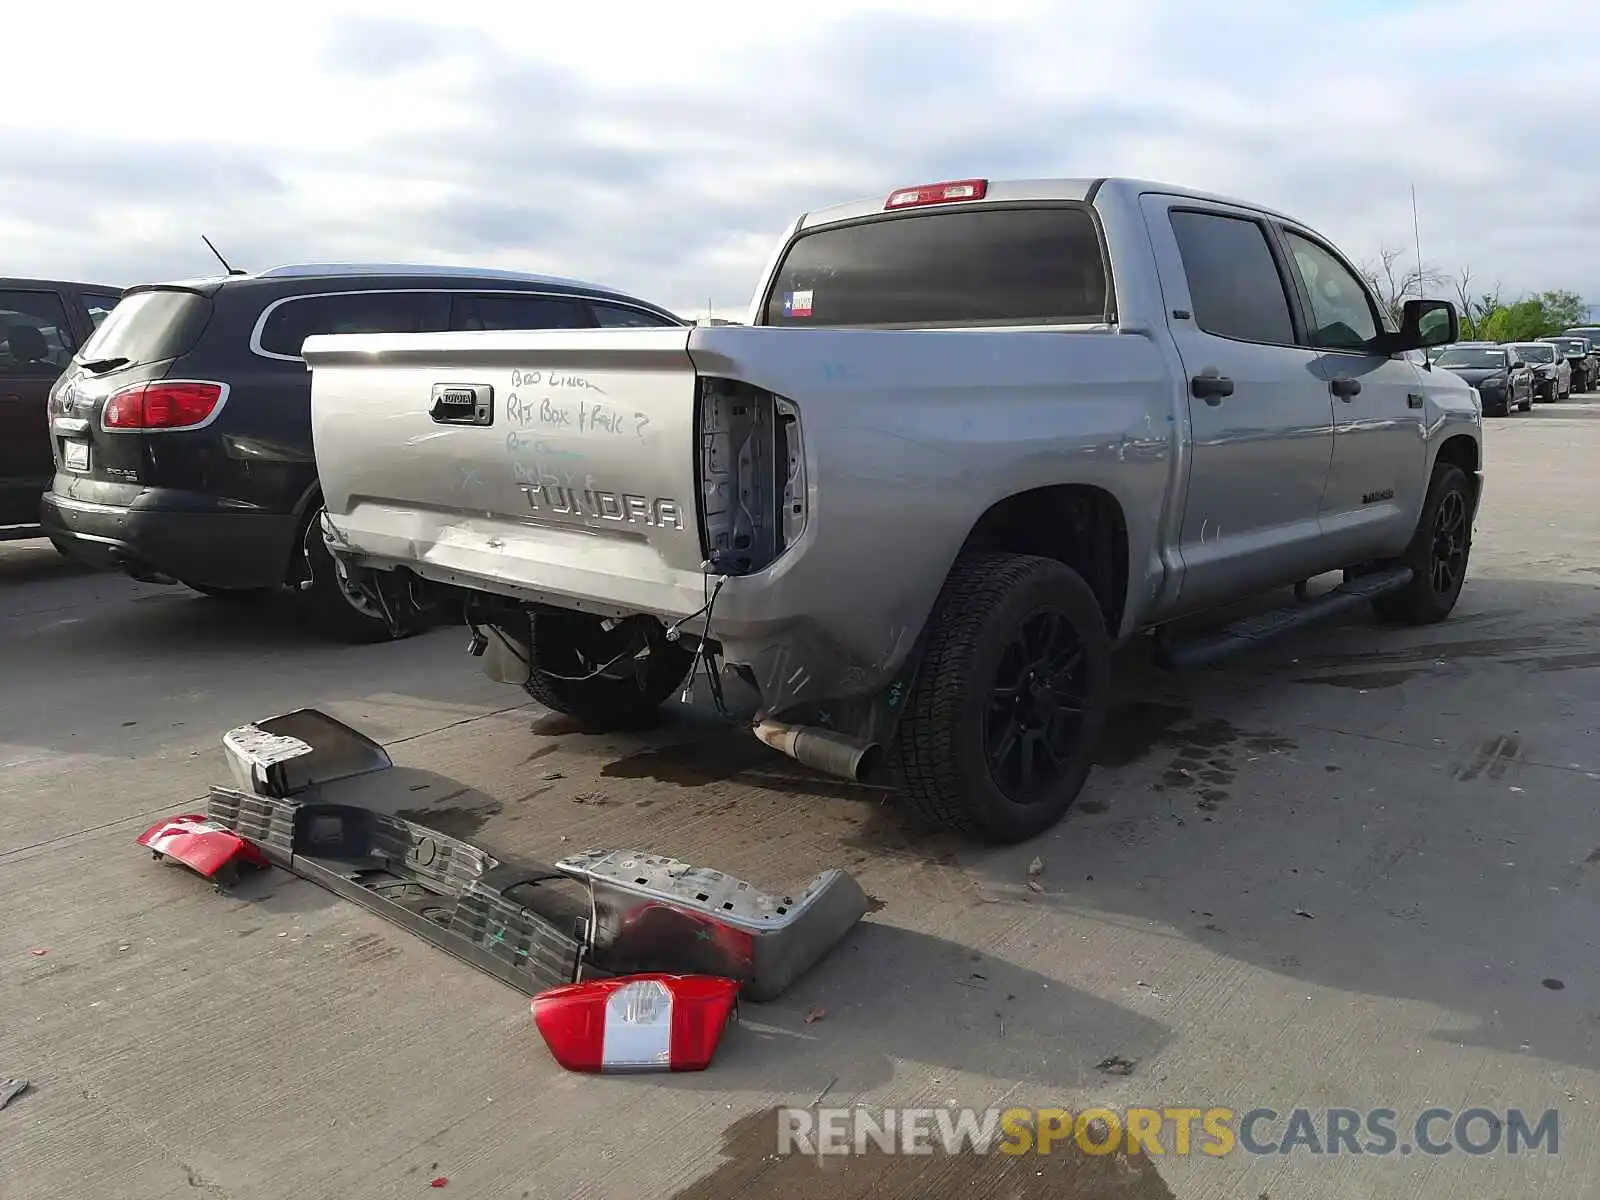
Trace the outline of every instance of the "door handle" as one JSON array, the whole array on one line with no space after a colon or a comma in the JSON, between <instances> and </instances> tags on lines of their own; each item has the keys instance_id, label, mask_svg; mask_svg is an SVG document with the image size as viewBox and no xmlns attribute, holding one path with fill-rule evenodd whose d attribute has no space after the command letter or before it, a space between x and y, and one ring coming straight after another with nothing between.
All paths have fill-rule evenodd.
<instances>
[{"instance_id":1,"label":"door handle","mask_svg":"<svg viewBox=\"0 0 1600 1200\"><path fill-rule=\"evenodd\" d=\"M1191 379L1191 394L1196 398L1203 399L1208 405L1215 406L1220 405L1222 399L1233 394L1234 381L1211 370L1197 375Z\"/></svg>"},{"instance_id":2,"label":"door handle","mask_svg":"<svg viewBox=\"0 0 1600 1200\"><path fill-rule=\"evenodd\" d=\"M1361 392L1361 384L1359 380L1348 378L1335 378L1329 384L1332 394L1348 402L1352 398Z\"/></svg>"},{"instance_id":3,"label":"door handle","mask_svg":"<svg viewBox=\"0 0 1600 1200\"><path fill-rule=\"evenodd\" d=\"M1422 394L1414 393L1408 393L1407 398L1408 408L1415 409L1419 409L1423 407L1425 398Z\"/></svg>"}]
</instances>

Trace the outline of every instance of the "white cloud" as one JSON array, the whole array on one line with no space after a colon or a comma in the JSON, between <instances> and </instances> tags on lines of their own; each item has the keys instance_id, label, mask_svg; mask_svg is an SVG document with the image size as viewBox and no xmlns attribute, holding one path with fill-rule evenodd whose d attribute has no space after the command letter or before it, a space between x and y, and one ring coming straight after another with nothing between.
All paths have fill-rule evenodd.
<instances>
[{"instance_id":1,"label":"white cloud","mask_svg":"<svg viewBox=\"0 0 1600 1200\"><path fill-rule=\"evenodd\" d=\"M7 15L7 104L0 107L0 236L6 272L125 282L208 271L202 231L239 264L340 259L442 261L540 269L615 284L683 310L741 310L773 238L800 209L946 177L1133 174L1245 196L1295 213L1362 258L1384 243L1410 246L1410 185L1417 185L1425 258L1517 291L1565 286L1600 300L1600 242L1592 236L1600 171L1600 108L1592 75L1592 7L1577 0L1522 0L1512 19L1496 0L1348 0L1271 4L1263 0L1034 0L813 0L783 3L440 4L418 0L287 2L245 8L156 2L132 7L95 1L64 9L29 5Z\"/></svg>"}]
</instances>

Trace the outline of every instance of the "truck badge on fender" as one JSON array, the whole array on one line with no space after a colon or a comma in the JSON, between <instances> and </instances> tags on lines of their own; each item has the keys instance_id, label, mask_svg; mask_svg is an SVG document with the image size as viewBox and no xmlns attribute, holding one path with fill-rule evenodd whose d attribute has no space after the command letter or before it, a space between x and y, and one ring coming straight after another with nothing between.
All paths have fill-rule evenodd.
<instances>
[{"instance_id":1,"label":"truck badge on fender","mask_svg":"<svg viewBox=\"0 0 1600 1200\"><path fill-rule=\"evenodd\" d=\"M679 503L675 499L595 490L581 490L554 484L537 485L525 484L519 487L532 510L552 514L586 516L616 522L682 530L684 526Z\"/></svg>"}]
</instances>

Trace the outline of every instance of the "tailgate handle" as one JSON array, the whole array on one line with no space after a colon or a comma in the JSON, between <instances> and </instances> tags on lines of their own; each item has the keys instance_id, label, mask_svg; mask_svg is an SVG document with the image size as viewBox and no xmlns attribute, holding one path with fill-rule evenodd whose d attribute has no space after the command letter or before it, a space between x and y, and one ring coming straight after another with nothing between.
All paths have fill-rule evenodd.
<instances>
[{"instance_id":1,"label":"tailgate handle","mask_svg":"<svg viewBox=\"0 0 1600 1200\"><path fill-rule=\"evenodd\" d=\"M81 418L58 417L53 419L52 424L53 433L64 435L72 435L85 434L90 431L90 423L87 419Z\"/></svg>"}]
</instances>

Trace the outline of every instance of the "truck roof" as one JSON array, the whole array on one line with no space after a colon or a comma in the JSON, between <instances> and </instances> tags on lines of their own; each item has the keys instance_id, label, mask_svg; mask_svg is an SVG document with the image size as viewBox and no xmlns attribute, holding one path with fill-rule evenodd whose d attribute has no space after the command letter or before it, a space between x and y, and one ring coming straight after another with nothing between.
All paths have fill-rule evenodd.
<instances>
[{"instance_id":1,"label":"truck roof","mask_svg":"<svg viewBox=\"0 0 1600 1200\"><path fill-rule=\"evenodd\" d=\"M984 199L966 204L950 203L938 205L938 211L1016 201L1061 201L1092 202L1102 190L1109 190L1131 199L1145 193L1158 193L1244 208L1296 223L1294 218L1265 206L1231 197L1159 182L1128 177L988 180ZM799 222L802 229L876 215L885 212L885 201L890 192L886 191L876 196L856 199L806 213ZM930 185L913 183L907 187Z\"/></svg>"}]
</instances>

